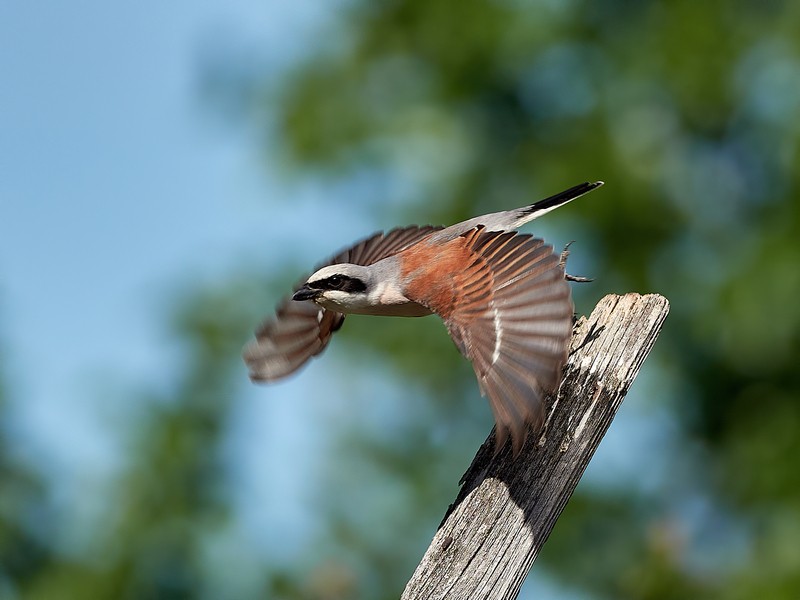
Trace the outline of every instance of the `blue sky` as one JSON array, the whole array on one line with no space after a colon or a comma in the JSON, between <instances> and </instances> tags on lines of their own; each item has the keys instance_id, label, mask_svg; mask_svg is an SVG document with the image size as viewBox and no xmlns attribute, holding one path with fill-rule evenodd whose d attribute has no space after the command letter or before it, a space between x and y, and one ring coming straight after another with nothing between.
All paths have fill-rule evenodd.
<instances>
[{"instance_id":1,"label":"blue sky","mask_svg":"<svg viewBox=\"0 0 800 600\"><path fill-rule=\"evenodd\" d=\"M311 218L319 191L311 189L288 191L257 164L258 150L243 130L220 123L200 94L203 63L218 49L251 58L266 75L275 75L302 55L309 36L327 18L323 2L205 1L109 3L94 0L72 3L1 3L0 8L0 327L6 362L19 428L18 453L54 475L56 501L70 504L84 487L115 466L103 420L121 406L97 407L102 402L125 402L101 390L130 382L143 388L169 380L172 363L163 328L172 291L222 281L243 263L270 266L268 247ZM301 419L303 407L273 397L292 394L307 383L298 380L274 391L256 423L271 421L265 410L289 411L285 419ZM274 201L290 192L300 195L296 204Z\"/></svg>"},{"instance_id":2,"label":"blue sky","mask_svg":"<svg viewBox=\"0 0 800 600\"><path fill-rule=\"evenodd\" d=\"M271 47L280 48L280 57L289 57L296 42L286 34L293 19L304 20L281 6L280 21L272 14L279 3L240 2L170 3L147 2L110 5L102 2L62 3L4 3L0 8L0 211L0 258L4 329L22 372L40 372L36 379L16 382L30 387L25 396L49 396L44 387L64 393L72 383L69 378L81 365L103 363L140 368L152 367L152 307L142 302L152 287L196 269L206 277L258 246L259 237L269 235L277 220L262 209L270 188L253 161L254 151L242 136L214 127L198 95L198 78L203 46L216 37L238 35L269 57Z\"/></svg>"}]
</instances>

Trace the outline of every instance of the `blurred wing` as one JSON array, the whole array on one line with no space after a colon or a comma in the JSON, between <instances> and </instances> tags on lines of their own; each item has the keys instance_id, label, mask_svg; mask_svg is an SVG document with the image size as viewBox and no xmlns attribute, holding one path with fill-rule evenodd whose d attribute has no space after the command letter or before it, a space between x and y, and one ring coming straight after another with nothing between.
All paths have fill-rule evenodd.
<instances>
[{"instance_id":1,"label":"blurred wing","mask_svg":"<svg viewBox=\"0 0 800 600\"><path fill-rule=\"evenodd\" d=\"M266 321L256 332L256 339L244 348L243 357L249 369L251 379L256 382L274 381L290 375L311 358L324 350L334 332L340 328L345 318L344 314L325 309L312 302L297 302L288 297L280 301L274 317ZM410 226L392 230L386 233L380 232L341 252L328 262L318 265L317 269L327 265L346 263L367 266L409 247L440 227L426 226ZM295 286L295 291L304 283L305 279Z\"/></svg>"},{"instance_id":2,"label":"blurred wing","mask_svg":"<svg viewBox=\"0 0 800 600\"><path fill-rule=\"evenodd\" d=\"M422 226L412 225L407 227L397 228L385 233L379 232L357 243L353 246L341 252L329 261L319 264L315 270L328 265L347 263L365 266L373 264L384 258L391 256L416 243L433 232L444 228L440 226Z\"/></svg>"},{"instance_id":3,"label":"blurred wing","mask_svg":"<svg viewBox=\"0 0 800 600\"><path fill-rule=\"evenodd\" d=\"M409 297L441 315L458 349L472 362L483 395L488 396L496 421L497 451L504 445L510 432L516 454L524 443L529 424L537 429L543 421L543 395L557 388L567 358L572 329L573 308L569 286L559 265L559 259L542 240L513 232L488 232L479 227L449 243L463 245L459 262L467 268L453 269L452 293L435 293L435 298Z\"/></svg>"},{"instance_id":4,"label":"blurred wing","mask_svg":"<svg viewBox=\"0 0 800 600\"><path fill-rule=\"evenodd\" d=\"M258 382L275 381L291 374L304 364L308 359L322 352L334 332L340 328L344 320L343 314L323 309L312 302L296 302L286 297L280 303L273 318L266 321L256 332L256 340L249 343L243 351L243 358L248 367L251 380Z\"/></svg>"}]
</instances>

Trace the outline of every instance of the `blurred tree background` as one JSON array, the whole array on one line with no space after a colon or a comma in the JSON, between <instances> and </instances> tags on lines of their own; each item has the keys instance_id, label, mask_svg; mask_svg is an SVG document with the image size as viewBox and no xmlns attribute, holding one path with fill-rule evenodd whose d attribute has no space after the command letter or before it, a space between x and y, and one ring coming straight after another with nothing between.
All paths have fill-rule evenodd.
<instances>
[{"instance_id":1,"label":"blurred tree background","mask_svg":"<svg viewBox=\"0 0 800 600\"><path fill-rule=\"evenodd\" d=\"M575 238L570 271L597 279L575 290L577 311L587 313L605 293L659 292L673 305L662 336L601 451L545 546L521 597L792 599L800 597L800 377L800 204L796 199L800 169L800 3L786 1L460 0L349 0L313 44L316 50L279 81L223 63L209 68L205 92L214 109L227 111L264 137L264 161L280 167L290 180L320 182L343 214L367 214L375 223L450 222L499 209L520 206L585 180L605 179L607 186L536 223L534 229L557 246ZM242 345L288 284L307 268L287 254L285 273L237 272L225 286L188 290L176 304L170 334L183 345L183 367L168 387L127 390L143 413L117 425L127 456L101 502L103 513L72 545L60 542L58 516L48 509L43 478L13 451L7 434L0 441L0 598L396 598L430 540L462 473L492 423L470 370L435 321L350 318L326 357L339 379L299 399L319 411L312 426L328 431L320 468L298 478L312 478L314 527L295 562L280 560L282 539L271 540L272 554L257 551L235 532L226 449L231 416L246 385L238 356ZM311 220L296 242L317 236L328 224Z\"/></svg>"}]
</instances>

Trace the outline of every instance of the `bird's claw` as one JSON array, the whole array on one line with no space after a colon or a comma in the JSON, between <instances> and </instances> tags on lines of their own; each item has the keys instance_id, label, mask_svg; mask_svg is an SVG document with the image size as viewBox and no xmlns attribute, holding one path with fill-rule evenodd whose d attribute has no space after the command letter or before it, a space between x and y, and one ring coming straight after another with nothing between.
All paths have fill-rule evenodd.
<instances>
[{"instance_id":1,"label":"bird's claw","mask_svg":"<svg viewBox=\"0 0 800 600\"><path fill-rule=\"evenodd\" d=\"M592 282L594 279L580 276L574 276L566 273L566 265L567 259L570 253L568 248L574 243L574 239L565 245L560 255L559 266L564 273L566 281L582 283Z\"/></svg>"}]
</instances>

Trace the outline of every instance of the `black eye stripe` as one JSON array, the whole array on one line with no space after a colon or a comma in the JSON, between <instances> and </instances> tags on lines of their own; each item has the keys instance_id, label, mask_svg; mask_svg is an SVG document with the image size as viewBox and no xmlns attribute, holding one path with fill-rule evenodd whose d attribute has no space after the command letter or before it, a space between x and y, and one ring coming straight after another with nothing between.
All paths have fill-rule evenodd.
<instances>
[{"instance_id":1,"label":"black eye stripe","mask_svg":"<svg viewBox=\"0 0 800 600\"><path fill-rule=\"evenodd\" d=\"M366 285L360 279L347 277L343 284L339 289L346 292L351 293L360 293L366 291Z\"/></svg>"},{"instance_id":2,"label":"black eye stripe","mask_svg":"<svg viewBox=\"0 0 800 600\"><path fill-rule=\"evenodd\" d=\"M306 283L309 288L321 290L338 290L350 293L357 293L366 291L366 285L360 279L338 274L316 281Z\"/></svg>"}]
</instances>

